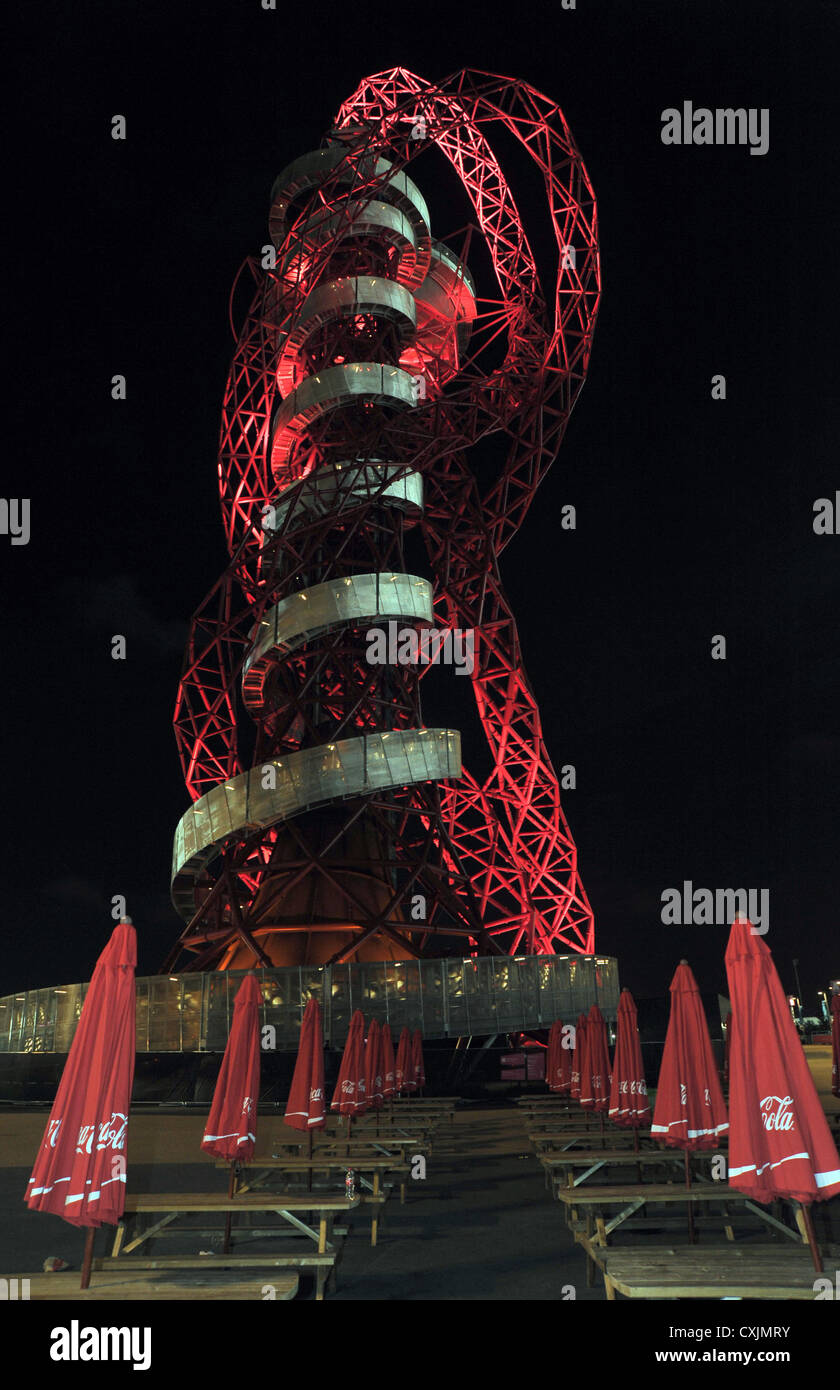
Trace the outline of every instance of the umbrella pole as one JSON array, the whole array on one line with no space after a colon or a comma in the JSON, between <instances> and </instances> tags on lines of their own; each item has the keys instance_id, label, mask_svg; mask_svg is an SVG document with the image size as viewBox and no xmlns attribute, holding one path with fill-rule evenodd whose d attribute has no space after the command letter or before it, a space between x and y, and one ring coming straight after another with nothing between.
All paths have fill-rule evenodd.
<instances>
[{"instance_id":1,"label":"umbrella pole","mask_svg":"<svg viewBox=\"0 0 840 1390\"><path fill-rule=\"evenodd\" d=\"M225 1255L229 1252L232 1218L232 1212L226 1212L223 1244L222 1250ZM229 1186L228 1195L230 1199L235 1195L236 1183L236 1164L234 1160L230 1166Z\"/></svg>"},{"instance_id":2,"label":"umbrella pole","mask_svg":"<svg viewBox=\"0 0 840 1390\"><path fill-rule=\"evenodd\" d=\"M312 1171L311 1162L313 1155L313 1131L311 1126L308 1131L308 1157L310 1161L310 1165L308 1169L308 1191L312 1191Z\"/></svg>"},{"instance_id":3,"label":"umbrella pole","mask_svg":"<svg viewBox=\"0 0 840 1390\"><path fill-rule=\"evenodd\" d=\"M687 1208L688 1216L688 1230L689 1242L692 1244L696 1243L693 1214L693 1205L689 1199ZM691 1173L688 1148L684 1148L685 1187L688 1191L691 1187Z\"/></svg>"},{"instance_id":4,"label":"umbrella pole","mask_svg":"<svg viewBox=\"0 0 840 1390\"><path fill-rule=\"evenodd\" d=\"M805 1231L815 1270L819 1274L823 1273L824 1268L822 1259L816 1239L811 1212L810 1204L800 1204L799 1211L802 1215Z\"/></svg>"},{"instance_id":5,"label":"umbrella pole","mask_svg":"<svg viewBox=\"0 0 840 1390\"><path fill-rule=\"evenodd\" d=\"M80 1285L80 1289L86 1289L89 1287L92 1264L93 1250L95 1234L95 1227L88 1227L86 1235Z\"/></svg>"},{"instance_id":6,"label":"umbrella pole","mask_svg":"<svg viewBox=\"0 0 840 1390\"><path fill-rule=\"evenodd\" d=\"M638 1125L633 1124L632 1128L634 1145L634 1152L637 1156L639 1153ZM637 1163L636 1168L639 1185L644 1181L642 1167L641 1163Z\"/></svg>"}]
</instances>

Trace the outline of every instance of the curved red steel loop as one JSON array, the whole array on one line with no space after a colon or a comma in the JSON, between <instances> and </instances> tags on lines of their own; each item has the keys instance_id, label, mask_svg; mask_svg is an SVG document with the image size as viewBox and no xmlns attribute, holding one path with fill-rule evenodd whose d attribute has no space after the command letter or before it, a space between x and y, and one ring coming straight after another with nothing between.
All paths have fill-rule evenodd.
<instances>
[{"instance_id":1,"label":"curved red steel loop","mask_svg":"<svg viewBox=\"0 0 840 1390\"><path fill-rule=\"evenodd\" d=\"M484 497L472 526L465 507L452 508L443 525L425 524L435 573L448 575L446 590L438 589L452 624L476 629L480 656L473 682L479 713L493 759L493 771L481 788L461 782L450 785L445 812L451 836L486 896L492 883L502 891L515 873L520 897L519 918L489 925L490 933L508 936L509 950L594 949L594 918L578 872L576 848L562 811L558 781L544 744L538 710L521 660L515 622L498 583L496 558L522 521L538 485L554 456L587 367L600 293L596 206L588 178L560 109L528 85L466 71L437 87L401 69L366 79L339 112L338 125L372 124L389 154L406 141L393 138L409 117L449 159L469 194L510 314L508 354L496 377L483 388L485 402L500 378L525 420L511 447L503 474ZM514 200L479 126L499 120L516 135L543 172L552 223L560 251L553 324L549 330L538 286L536 267ZM513 415L500 404L498 423L511 429ZM453 564L454 528L459 531L461 555ZM553 396L561 397L547 423L544 417ZM494 826L490 843L484 826Z\"/></svg>"},{"instance_id":2,"label":"curved red steel loop","mask_svg":"<svg viewBox=\"0 0 840 1390\"><path fill-rule=\"evenodd\" d=\"M423 474L427 501L421 523L435 580L436 624L475 630L478 640L473 689L492 760L492 771L481 785L468 773L443 788L443 819L451 849L470 878L488 933L509 951L594 951L593 915L578 873L577 851L562 810L558 781L544 744L539 713L522 661L516 626L499 578L498 557L521 524L556 453L587 369L600 294L597 213L589 178L559 106L527 84L467 69L437 84L398 68L366 78L341 108L329 138L346 146L343 158L319 184L317 202L336 224L331 236L313 250L307 274L285 279L280 247L277 270L262 273L249 261L258 284L234 354L224 399L219 464L220 497L231 566L195 616L174 719L185 779L193 799L240 771L235 692L250 630L266 603L255 575L263 514L278 490L268 454L271 420L279 397L276 376L278 343L300 312L307 288L331 255L342 226L384 186L371 158L387 158L390 178L432 145L446 158L465 188L491 257L502 300L487 317L503 325L506 342L503 362L483 371L477 353L419 409L380 422L379 441L389 460ZM540 169L558 254L556 287L547 305L520 213L486 133L501 124ZM464 454L478 439L501 431L511 441L498 476L481 490ZM306 208L293 215L284 247L291 247L313 212ZM237 584L246 593L244 609L233 600Z\"/></svg>"}]
</instances>

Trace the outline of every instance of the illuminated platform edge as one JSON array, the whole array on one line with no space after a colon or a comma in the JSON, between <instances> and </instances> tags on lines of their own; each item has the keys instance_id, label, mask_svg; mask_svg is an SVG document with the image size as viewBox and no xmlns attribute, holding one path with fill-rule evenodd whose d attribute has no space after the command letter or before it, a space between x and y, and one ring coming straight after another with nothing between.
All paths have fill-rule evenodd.
<instances>
[{"instance_id":1,"label":"illuminated platform edge","mask_svg":"<svg viewBox=\"0 0 840 1390\"><path fill-rule=\"evenodd\" d=\"M264 990L261 1023L275 1029L270 1041L278 1051L297 1048L303 1010L310 995L321 1003L326 1046L343 1047L353 1011L361 1009L366 1019L388 1023L396 1036L403 1027L420 1028L426 1040L477 1037L547 1029L556 1018L572 1023L595 1002L609 1021L616 1017L620 991L617 959L601 955L454 958L357 963L320 967L288 967L255 972ZM226 1046L235 996L245 972L223 971L137 979L137 1053L220 1052ZM79 984L28 991L0 999L0 1053L46 1054L68 1052L88 985Z\"/></svg>"},{"instance_id":2,"label":"illuminated platform edge","mask_svg":"<svg viewBox=\"0 0 840 1390\"><path fill-rule=\"evenodd\" d=\"M329 802L365 796L380 790L461 777L460 736L456 730L424 729L376 733L300 750L284 757L267 759L260 765L216 787L193 804L178 823L174 842L171 889L172 902L186 921L194 914L194 882L230 839L261 827L267 827ZM267 778L267 769L273 770L273 777Z\"/></svg>"}]
</instances>

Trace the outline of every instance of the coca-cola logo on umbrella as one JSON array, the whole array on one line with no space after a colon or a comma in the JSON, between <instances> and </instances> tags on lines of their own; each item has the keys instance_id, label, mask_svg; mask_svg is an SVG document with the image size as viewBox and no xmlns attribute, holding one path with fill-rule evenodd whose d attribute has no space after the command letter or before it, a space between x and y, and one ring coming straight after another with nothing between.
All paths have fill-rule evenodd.
<instances>
[{"instance_id":1,"label":"coca-cola logo on umbrella","mask_svg":"<svg viewBox=\"0 0 840 1390\"><path fill-rule=\"evenodd\" d=\"M787 1132L794 1131L796 1127L792 1110L793 1099L790 1095L783 1098L774 1095L763 1098L760 1103L760 1107L764 1128L769 1131L780 1131Z\"/></svg>"},{"instance_id":2,"label":"coca-cola logo on umbrella","mask_svg":"<svg viewBox=\"0 0 840 1390\"><path fill-rule=\"evenodd\" d=\"M93 1140L96 1135L96 1150L100 1151L109 1147L120 1150L123 1146L128 1120L127 1115L120 1112L112 1112L110 1119L98 1124L81 1125L75 1151L80 1154L92 1152Z\"/></svg>"}]
</instances>

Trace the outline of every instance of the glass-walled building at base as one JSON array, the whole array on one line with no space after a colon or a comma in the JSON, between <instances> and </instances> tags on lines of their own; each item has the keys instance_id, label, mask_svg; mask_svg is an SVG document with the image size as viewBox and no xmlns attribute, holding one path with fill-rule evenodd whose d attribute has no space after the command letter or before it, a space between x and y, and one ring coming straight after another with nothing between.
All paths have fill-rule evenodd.
<instances>
[{"instance_id":1,"label":"glass-walled building at base","mask_svg":"<svg viewBox=\"0 0 840 1390\"><path fill-rule=\"evenodd\" d=\"M557 1018L571 1024L595 1002L608 1021L615 1020L620 991L617 959L603 956L541 956L453 958L357 963L318 967L292 967L250 972L227 971L138 978L137 983L137 1052L223 1052L227 1040L237 991L246 973L255 973L262 988L261 1025L274 1031L263 1040L271 1050L296 1050L303 1011L310 996L321 1003L325 1046L343 1047L353 1012L360 1009L366 1018L389 1024L396 1037L403 1027L420 1029L425 1039L487 1036L548 1029ZM66 1053L69 1049L88 985L76 984L20 992L0 999L0 1053Z\"/></svg>"}]
</instances>

